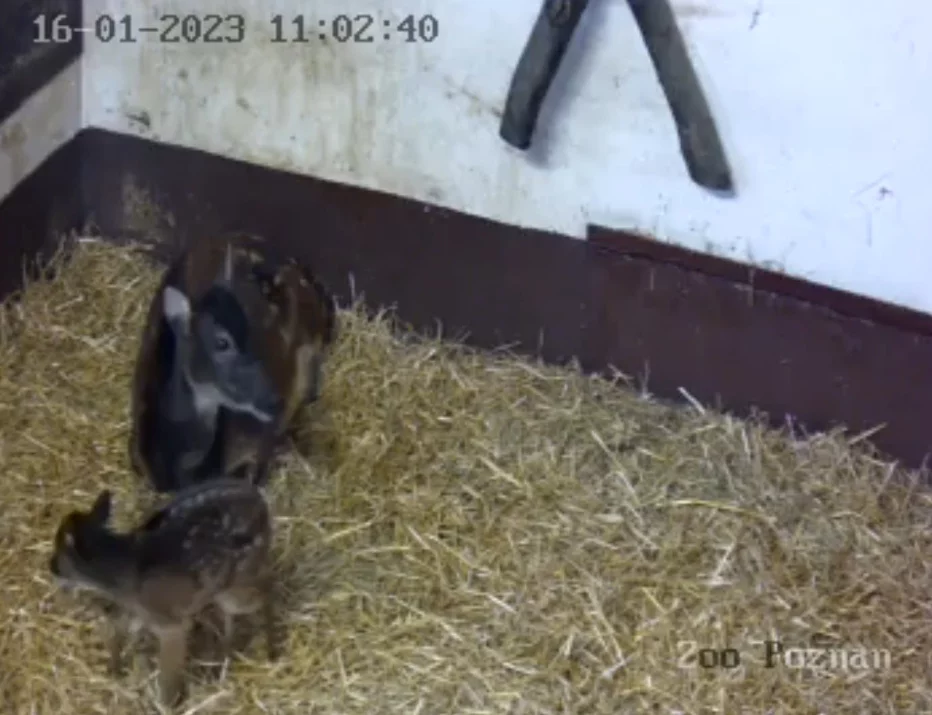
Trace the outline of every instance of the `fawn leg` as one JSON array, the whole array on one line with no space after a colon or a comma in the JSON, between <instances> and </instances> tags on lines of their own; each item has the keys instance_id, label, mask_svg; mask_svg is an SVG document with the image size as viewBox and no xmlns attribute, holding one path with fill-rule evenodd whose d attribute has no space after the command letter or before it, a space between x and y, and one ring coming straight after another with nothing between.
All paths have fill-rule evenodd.
<instances>
[{"instance_id":1,"label":"fawn leg","mask_svg":"<svg viewBox=\"0 0 932 715\"><path fill-rule=\"evenodd\" d=\"M235 613L224 606L220 608L223 620L223 627L220 644L221 648L221 660L224 660L230 656L232 652L235 632Z\"/></svg>"},{"instance_id":2,"label":"fawn leg","mask_svg":"<svg viewBox=\"0 0 932 715\"><path fill-rule=\"evenodd\" d=\"M217 596L216 601L222 616L223 625L220 641L220 659L224 660L231 655L235 630L235 616L237 612L237 605L235 592L227 592Z\"/></svg>"},{"instance_id":3,"label":"fawn leg","mask_svg":"<svg viewBox=\"0 0 932 715\"><path fill-rule=\"evenodd\" d=\"M265 609L267 601L264 590L262 586L244 586L231 589L217 596L216 601L223 615L224 626L221 644L225 658L231 654L233 643L235 616L252 614L261 609L265 620Z\"/></svg>"},{"instance_id":4,"label":"fawn leg","mask_svg":"<svg viewBox=\"0 0 932 715\"><path fill-rule=\"evenodd\" d=\"M130 619L125 613L115 613L109 618L107 626L108 673L115 677L120 675L122 670L122 655L130 634Z\"/></svg>"},{"instance_id":5,"label":"fawn leg","mask_svg":"<svg viewBox=\"0 0 932 715\"><path fill-rule=\"evenodd\" d=\"M258 598L261 598L262 625L265 637L267 657L270 661L277 660L277 651L275 633L275 583L271 575L267 575L260 581Z\"/></svg>"},{"instance_id":6,"label":"fawn leg","mask_svg":"<svg viewBox=\"0 0 932 715\"><path fill-rule=\"evenodd\" d=\"M169 707L173 707L180 700L183 672L187 654L188 638L191 626L188 621L178 625L163 627L158 630L159 646L159 687L163 703Z\"/></svg>"}]
</instances>

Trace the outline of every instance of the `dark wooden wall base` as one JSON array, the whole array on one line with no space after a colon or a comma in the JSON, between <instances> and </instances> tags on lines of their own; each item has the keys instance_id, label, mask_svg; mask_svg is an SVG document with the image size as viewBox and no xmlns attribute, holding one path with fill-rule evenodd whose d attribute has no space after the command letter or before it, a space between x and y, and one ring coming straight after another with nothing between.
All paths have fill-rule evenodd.
<instances>
[{"instance_id":1,"label":"dark wooden wall base","mask_svg":"<svg viewBox=\"0 0 932 715\"><path fill-rule=\"evenodd\" d=\"M873 442L909 466L920 466L932 447L932 317L621 233L593 227L589 241L509 226L387 194L332 183L101 130L85 130L0 206L0 236L41 237L49 235L39 205L58 206L56 229L85 222L104 237L149 241L164 257L182 242L210 232L245 231L264 235L272 246L310 263L344 303L350 300L351 280L370 306L395 305L401 319L432 332L440 320L447 334L464 333L472 345L492 348L504 344L558 363L577 357L585 370L600 371L611 365L636 378L647 378L648 388L658 396L682 400L680 386L698 399L744 415L756 407L782 423L788 414L812 431L840 422L856 432L886 423ZM65 198L63 180L80 198L80 213ZM0 273L0 290L11 288L10 275Z\"/></svg>"},{"instance_id":2,"label":"dark wooden wall base","mask_svg":"<svg viewBox=\"0 0 932 715\"><path fill-rule=\"evenodd\" d=\"M773 422L786 424L788 417L800 430L819 431L843 423L853 435L885 424L872 441L876 446L911 466L921 466L932 446L932 366L932 333L929 316L774 274L749 271L747 267L665 246L653 260L644 239L596 229L589 238L593 245L606 247L596 269L598 318L590 355L631 370L639 366L647 373L652 393L680 400L680 386L700 401L744 415L754 408L767 413ZM821 297L819 303L802 300L799 296ZM631 250L633 255L620 254L618 250Z\"/></svg>"}]
</instances>

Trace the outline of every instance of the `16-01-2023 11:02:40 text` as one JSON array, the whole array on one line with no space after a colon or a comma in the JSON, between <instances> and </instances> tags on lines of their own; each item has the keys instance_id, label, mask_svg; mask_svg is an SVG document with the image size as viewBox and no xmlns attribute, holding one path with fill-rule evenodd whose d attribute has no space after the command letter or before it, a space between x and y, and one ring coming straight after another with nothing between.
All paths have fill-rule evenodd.
<instances>
[{"instance_id":1,"label":"16-01-2023 11:02:40 text","mask_svg":"<svg viewBox=\"0 0 932 715\"><path fill-rule=\"evenodd\" d=\"M41 44L70 42L76 34L87 34L104 43L136 43L141 36L149 36L160 43L238 43L244 41L247 32L245 16L237 14L191 14L181 15L166 13L148 22L136 22L131 15L113 16L103 13L88 27L71 27L65 14L50 16L41 13L32 21L35 26L34 41ZM316 19L301 15L290 17L275 15L270 19L271 43L305 43L315 40L333 40L339 43L371 43L379 39L387 40L398 39L408 43L433 42L439 34L439 22L433 14L418 15L410 14L400 19L379 18L370 14L353 14L342 13L327 19Z\"/></svg>"}]
</instances>

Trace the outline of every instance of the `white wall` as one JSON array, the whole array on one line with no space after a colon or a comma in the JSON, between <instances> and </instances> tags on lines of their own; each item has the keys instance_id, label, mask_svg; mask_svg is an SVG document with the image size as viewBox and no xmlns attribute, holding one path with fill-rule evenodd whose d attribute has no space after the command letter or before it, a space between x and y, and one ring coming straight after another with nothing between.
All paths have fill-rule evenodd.
<instances>
[{"instance_id":1,"label":"white wall","mask_svg":"<svg viewBox=\"0 0 932 715\"><path fill-rule=\"evenodd\" d=\"M371 0L161 0L84 0L89 25L101 14L130 15L136 25L152 25L155 12L241 13L248 27L243 44L165 44L150 36L134 44L88 42L83 91L84 125L140 134L233 157L405 195L503 221L584 236L587 222L638 230L685 246L780 269L798 276L932 313L932 178L932 94L932 4L906 0L672 0L733 164L739 198L718 200L691 183L681 159L670 114L625 0L592 0L565 69L555 122L538 137L544 148L529 157L507 147L498 137L499 116L512 72L539 7L539 0L395 0L390 3ZM439 36L432 44L407 44L397 37L368 44L270 44L273 14L292 17L307 7L313 20L330 19L341 12L370 13L380 19L432 13L439 21ZM128 116L144 112L152 119L148 130Z\"/></svg>"},{"instance_id":2,"label":"white wall","mask_svg":"<svg viewBox=\"0 0 932 715\"><path fill-rule=\"evenodd\" d=\"M57 149L75 135L81 127L81 98L80 61L76 60L25 102L11 115L0 124L0 202L10 193Z\"/></svg>"}]
</instances>

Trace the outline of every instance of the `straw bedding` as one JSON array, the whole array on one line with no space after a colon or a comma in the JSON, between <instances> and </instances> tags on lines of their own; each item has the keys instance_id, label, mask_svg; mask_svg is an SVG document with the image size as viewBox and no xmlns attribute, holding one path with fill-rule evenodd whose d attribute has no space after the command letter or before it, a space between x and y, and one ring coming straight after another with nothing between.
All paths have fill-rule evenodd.
<instances>
[{"instance_id":1,"label":"straw bedding","mask_svg":"<svg viewBox=\"0 0 932 715\"><path fill-rule=\"evenodd\" d=\"M341 312L342 332L328 368L322 400L306 413L293 449L284 455L268 492L276 516L281 658L268 662L254 620L242 620L243 643L233 659L210 667L209 616L190 657L186 709L201 713L608 713L931 713L930 498L912 475L880 461L860 442L836 433L795 442L779 432L702 409L665 407L624 386L496 353L478 353L445 341L414 337L389 320L354 307ZM0 709L12 713L151 713L155 693L153 643L144 637L127 653L128 671L117 679L106 674L101 611L86 599L56 591L46 569L55 525L76 504L86 508L100 488L114 489L117 525L126 527L154 498L129 470L126 451L129 379L144 312L158 270L134 250L84 241L54 279L34 282L3 312L0 359ZM779 641L785 649L815 647L835 651L835 658L806 664L801 651L765 667L763 641ZM738 668L698 667L688 642L697 648L734 649L742 659Z\"/></svg>"}]
</instances>

